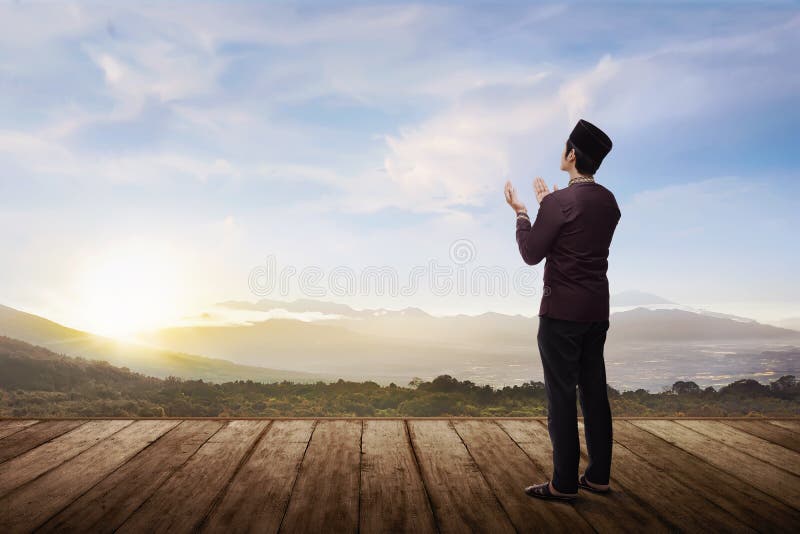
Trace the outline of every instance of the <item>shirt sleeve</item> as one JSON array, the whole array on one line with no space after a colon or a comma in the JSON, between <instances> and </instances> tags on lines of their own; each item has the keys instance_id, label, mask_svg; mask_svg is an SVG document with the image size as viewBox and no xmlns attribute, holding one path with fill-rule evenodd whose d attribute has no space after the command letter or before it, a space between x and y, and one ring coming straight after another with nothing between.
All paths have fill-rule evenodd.
<instances>
[{"instance_id":1,"label":"shirt sleeve","mask_svg":"<svg viewBox=\"0 0 800 534\"><path fill-rule=\"evenodd\" d=\"M536 265L548 254L565 221L565 217L557 200L552 198L552 193L544 197L541 202L533 225L526 217L518 217L516 225L516 238L520 253L525 263L529 265Z\"/></svg>"}]
</instances>

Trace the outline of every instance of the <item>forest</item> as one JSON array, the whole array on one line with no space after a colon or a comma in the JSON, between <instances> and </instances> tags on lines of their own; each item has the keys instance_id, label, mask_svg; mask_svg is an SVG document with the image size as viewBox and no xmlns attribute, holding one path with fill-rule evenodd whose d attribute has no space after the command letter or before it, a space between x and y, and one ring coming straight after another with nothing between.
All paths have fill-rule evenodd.
<instances>
[{"instance_id":1,"label":"forest","mask_svg":"<svg viewBox=\"0 0 800 534\"><path fill-rule=\"evenodd\" d=\"M306 384L287 381L268 383L239 380L217 384L200 380L185 380L175 377L153 378L99 361L67 356L0 335L0 417L301 417L334 416L370 417L395 416L547 416L545 383L537 381L499 388L459 380L448 375L441 375L430 381L415 379L403 386L395 384L383 386L371 381L355 382L343 380ZM779 416L800 414L800 387L794 375L785 375L765 385L753 379L742 379L719 388L701 387L690 381L680 381L656 394L646 390L620 391L607 386L613 416Z\"/></svg>"}]
</instances>

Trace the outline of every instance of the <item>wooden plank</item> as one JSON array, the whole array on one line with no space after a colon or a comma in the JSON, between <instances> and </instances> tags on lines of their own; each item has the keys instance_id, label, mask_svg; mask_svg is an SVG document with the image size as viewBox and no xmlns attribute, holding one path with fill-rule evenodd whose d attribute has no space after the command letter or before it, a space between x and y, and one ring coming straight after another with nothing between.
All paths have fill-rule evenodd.
<instances>
[{"instance_id":1,"label":"wooden plank","mask_svg":"<svg viewBox=\"0 0 800 534\"><path fill-rule=\"evenodd\" d=\"M800 476L800 453L785 448L727 425L719 421L697 421L676 419L677 423L692 429L708 437L747 453L770 464Z\"/></svg>"},{"instance_id":2,"label":"wooden plank","mask_svg":"<svg viewBox=\"0 0 800 534\"><path fill-rule=\"evenodd\" d=\"M8 436L0 441L0 464L39 446L51 440L76 428L87 421L47 421L21 430Z\"/></svg>"},{"instance_id":3,"label":"wooden plank","mask_svg":"<svg viewBox=\"0 0 800 534\"><path fill-rule=\"evenodd\" d=\"M626 421L616 421L614 431L614 440L646 460L660 470L670 473L672 477L701 494L740 521L757 530L779 532L785 529L787 525L796 524L800 525L800 512L788 506L720 469Z\"/></svg>"},{"instance_id":4,"label":"wooden plank","mask_svg":"<svg viewBox=\"0 0 800 534\"><path fill-rule=\"evenodd\" d=\"M796 509L800 509L800 478L743 452L712 439L689 428L670 420L636 420L631 423L650 432L740 479L745 484L751 485Z\"/></svg>"},{"instance_id":5,"label":"wooden plank","mask_svg":"<svg viewBox=\"0 0 800 534\"><path fill-rule=\"evenodd\" d=\"M761 438L793 451L800 453L800 436L793 432L785 428L775 425L763 420L752 421L736 420L722 420L723 423L737 429Z\"/></svg>"},{"instance_id":6,"label":"wooden plank","mask_svg":"<svg viewBox=\"0 0 800 534\"><path fill-rule=\"evenodd\" d=\"M38 447L12 459L0 465L0 496L7 494L12 490L58 466L92 446L133 423L131 420L105 420L101 421L90 421Z\"/></svg>"},{"instance_id":7,"label":"wooden plank","mask_svg":"<svg viewBox=\"0 0 800 534\"><path fill-rule=\"evenodd\" d=\"M121 526L118 531L132 533L145 532L154 533L161 532L165 533L192 532L200 525L216 498L233 476L242 460L268 425L268 421L239 421L228 421L224 428L209 438L186 463L176 472L154 493Z\"/></svg>"},{"instance_id":8,"label":"wooden plank","mask_svg":"<svg viewBox=\"0 0 800 534\"><path fill-rule=\"evenodd\" d=\"M614 477L613 468L611 481L612 493L602 495L580 490L580 497L572 506L599 532L668 532L671 527L649 508L644 506L627 491ZM546 421L513 421L505 420L497 422L533 461L544 476L543 481L549 479L553 469L552 448ZM585 470L586 458L582 457L581 462Z\"/></svg>"},{"instance_id":9,"label":"wooden plank","mask_svg":"<svg viewBox=\"0 0 800 534\"><path fill-rule=\"evenodd\" d=\"M362 422L358 420L325 420L317 423L297 477L283 521L280 527L280 532L357 532L359 524L359 493Z\"/></svg>"},{"instance_id":10,"label":"wooden plank","mask_svg":"<svg viewBox=\"0 0 800 534\"><path fill-rule=\"evenodd\" d=\"M0 422L0 439L1 439L16 433L30 426L39 422L38 420L4 420Z\"/></svg>"},{"instance_id":11,"label":"wooden plank","mask_svg":"<svg viewBox=\"0 0 800 534\"><path fill-rule=\"evenodd\" d=\"M613 461L616 478L631 492L635 492L636 496L657 512L664 521L671 523L682 531L698 531L705 530L731 532L757 532L721 509L703 494L692 487L686 485L674 477L672 472L661 469L635 453L620 443L615 441L613 449ZM585 441L581 440L582 453L586 453ZM584 433L583 423L579 423L580 434Z\"/></svg>"},{"instance_id":12,"label":"wooden plank","mask_svg":"<svg viewBox=\"0 0 800 534\"><path fill-rule=\"evenodd\" d=\"M800 433L800 421L786 420L769 420L768 422L774 425L776 425L794 432L796 433Z\"/></svg>"},{"instance_id":13,"label":"wooden plank","mask_svg":"<svg viewBox=\"0 0 800 534\"><path fill-rule=\"evenodd\" d=\"M534 525L539 529L546 531L594 532L593 528L576 510L573 506L563 502L547 502L532 498L524 493L524 488L532 484L543 482L548 478L545 474L510 437L502 428L492 421L459 421L452 422L454 427L466 446L469 452L518 531L527 531Z\"/></svg>"},{"instance_id":14,"label":"wooden plank","mask_svg":"<svg viewBox=\"0 0 800 534\"><path fill-rule=\"evenodd\" d=\"M0 531L9 533L32 531L102 479L115 469L172 428L177 425L178 421L137 421L86 450L75 457L27 484L18 488L0 499Z\"/></svg>"},{"instance_id":15,"label":"wooden plank","mask_svg":"<svg viewBox=\"0 0 800 534\"><path fill-rule=\"evenodd\" d=\"M408 425L412 443L433 508L440 532L515 532L514 526L449 421L445 420L409 420Z\"/></svg>"},{"instance_id":16,"label":"wooden plank","mask_svg":"<svg viewBox=\"0 0 800 534\"><path fill-rule=\"evenodd\" d=\"M428 498L410 442L405 421L379 421L371 420L364 423L362 442L360 532L410 532L423 534L436 532L435 522Z\"/></svg>"},{"instance_id":17,"label":"wooden plank","mask_svg":"<svg viewBox=\"0 0 800 534\"><path fill-rule=\"evenodd\" d=\"M289 501L292 488L313 431L314 421L310 420L284 421L274 421L252 454L236 475L219 503L213 510L204 526L203 531L232 533L247 532L277 532Z\"/></svg>"},{"instance_id":18,"label":"wooden plank","mask_svg":"<svg viewBox=\"0 0 800 534\"><path fill-rule=\"evenodd\" d=\"M224 426L220 421L203 420L199 421L183 421L176 427L111 474L41 527L40 532L76 532L112 533L215 433Z\"/></svg>"}]
</instances>

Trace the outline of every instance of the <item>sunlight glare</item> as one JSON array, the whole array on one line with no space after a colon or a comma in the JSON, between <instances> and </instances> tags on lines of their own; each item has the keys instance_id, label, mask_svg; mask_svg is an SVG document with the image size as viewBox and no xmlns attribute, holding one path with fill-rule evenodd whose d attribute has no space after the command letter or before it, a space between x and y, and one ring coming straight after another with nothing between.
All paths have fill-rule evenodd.
<instances>
[{"instance_id":1,"label":"sunlight glare","mask_svg":"<svg viewBox=\"0 0 800 534\"><path fill-rule=\"evenodd\" d=\"M124 337L145 329L160 327L178 315L182 281L179 265L171 246L160 243L133 240L114 246L88 257L80 275L79 293L81 301L78 305L80 317L77 323L90 332L116 337Z\"/></svg>"}]
</instances>

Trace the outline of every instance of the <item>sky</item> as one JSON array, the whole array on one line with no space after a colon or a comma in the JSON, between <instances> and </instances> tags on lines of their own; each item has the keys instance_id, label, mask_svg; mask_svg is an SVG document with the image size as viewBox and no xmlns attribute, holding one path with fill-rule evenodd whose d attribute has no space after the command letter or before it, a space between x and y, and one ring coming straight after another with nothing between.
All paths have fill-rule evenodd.
<instances>
[{"instance_id":1,"label":"sky","mask_svg":"<svg viewBox=\"0 0 800 534\"><path fill-rule=\"evenodd\" d=\"M800 286L797 282L800 173L797 167L800 109L800 5L796 2L445 3L127 2L16 2L0 3L0 217L0 303L102 334L154 327L195 315L219 301L316 297L362 307L419 307L434 313L537 313L543 265L525 267L515 246L515 215L503 200L503 184L510 178L532 212L537 208L531 185L536 175L564 187L569 176L558 168L564 141L580 117L602 127L615 143L595 179L613 192L623 213L610 250L610 291L642 290L681 303L768 321L800 316ZM510 284L480 285L486 273ZM438 268L450 282L430 282Z\"/></svg>"}]
</instances>

